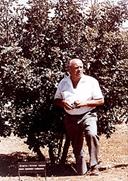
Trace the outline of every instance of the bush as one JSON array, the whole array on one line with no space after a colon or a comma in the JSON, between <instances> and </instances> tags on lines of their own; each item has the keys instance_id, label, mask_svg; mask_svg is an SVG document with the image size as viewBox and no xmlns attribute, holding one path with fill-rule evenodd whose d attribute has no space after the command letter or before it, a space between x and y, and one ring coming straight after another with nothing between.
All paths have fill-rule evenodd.
<instances>
[{"instance_id":1,"label":"bush","mask_svg":"<svg viewBox=\"0 0 128 181\"><path fill-rule=\"evenodd\" d=\"M28 9L21 8L22 18L18 19L12 15L10 27L14 34L8 35L8 41L4 42L4 33L10 31L5 27L5 32L3 31L2 38L3 42L0 55L2 76L0 85L1 87L1 119L4 114L4 118L8 121L8 130L13 130L13 132L22 138L26 137L27 139L26 143L28 144L30 148L37 152L40 157L44 159L40 151L40 147L48 146L50 157L53 162L60 156L63 135L64 131L62 121L64 113L63 110L56 110L53 104L54 96L58 82L63 77L66 72L66 63L69 58L77 57L83 60L86 73L93 76L98 79L105 97L105 105L98 110L99 118L98 126L99 128L99 134L105 133L108 138L114 130L114 124L120 122L120 116L126 116L127 101L125 92L127 92L127 61L125 61L128 53L126 43L127 36L120 32L120 26L127 17L126 5L124 3L114 6L108 3L98 4L93 5L89 10L84 12L81 5L71 0L62 1L62 0L55 4L51 4L47 1L39 0L41 1L36 0L29 4L32 5ZM51 16L50 12L54 12L54 16ZM25 16L28 21L23 21Z\"/></svg>"}]
</instances>

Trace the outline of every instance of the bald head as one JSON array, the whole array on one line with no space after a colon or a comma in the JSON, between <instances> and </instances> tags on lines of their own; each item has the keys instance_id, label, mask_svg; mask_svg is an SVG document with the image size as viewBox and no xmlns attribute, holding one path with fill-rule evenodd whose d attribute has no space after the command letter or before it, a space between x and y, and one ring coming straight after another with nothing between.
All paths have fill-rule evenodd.
<instances>
[{"instance_id":1,"label":"bald head","mask_svg":"<svg viewBox=\"0 0 128 181\"><path fill-rule=\"evenodd\" d=\"M70 75L73 81L74 80L78 80L82 77L83 73L83 63L80 59L74 58L75 59L71 59L68 64L68 67Z\"/></svg>"},{"instance_id":2,"label":"bald head","mask_svg":"<svg viewBox=\"0 0 128 181\"><path fill-rule=\"evenodd\" d=\"M83 62L79 59L76 58L69 60L68 65L70 67L74 65L75 64L82 64L83 66Z\"/></svg>"}]
</instances>

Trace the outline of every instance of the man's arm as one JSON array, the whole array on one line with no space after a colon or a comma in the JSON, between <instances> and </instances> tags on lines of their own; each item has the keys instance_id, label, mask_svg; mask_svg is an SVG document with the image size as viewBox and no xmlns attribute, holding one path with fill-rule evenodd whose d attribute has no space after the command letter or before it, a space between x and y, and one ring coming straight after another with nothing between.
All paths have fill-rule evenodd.
<instances>
[{"instance_id":1,"label":"man's arm","mask_svg":"<svg viewBox=\"0 0 128 181\"><path fill-rule=\"evenodd\" d=\"M73 106L69 103L71 102L61 99L55 99L54 102L55 106L68 109L69 110L73 109Z\"/></svg>"},{"instance_id":2,"label":"man's arm","mask_svg":"<svg viewBox=\"0 0 128 181\"><path fill-rule=\"evenodd\" d=\"M104 98L99 99L89 100L86 102L86 106L92 107L99 106L104 104Z\"/></svg>"},{"instance_id":3,"label":"man's arm","mask_svg":"<svg viewBox=\"0 0 128 181\"><path fill-rule=\"evenodd\" d=\"M83 102L79 101L75 101L76 108L77 107L87 107L85 106L90 107L94 107L99 106L104 104L104 98L102 98L98 99L88 100L84 102L83 100Z\"/></svg>"},{"instance_id":4,"label":"man's arm","mask_svg":"<svg viewBox=\"0 0 128 181\"><path fill-rule=\"evenodd\" d=\"M55 106L59 107L64 108L64 101L61 99L55 99L54 102Z\"/></svg>"}]
</instances>

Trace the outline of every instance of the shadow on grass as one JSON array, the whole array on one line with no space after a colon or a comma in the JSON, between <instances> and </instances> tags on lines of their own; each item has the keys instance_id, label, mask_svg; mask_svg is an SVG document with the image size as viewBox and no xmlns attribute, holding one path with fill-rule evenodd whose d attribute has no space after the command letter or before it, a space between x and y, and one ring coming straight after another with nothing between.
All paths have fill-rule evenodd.
<instances>
[{"instance_id":1,"label":"shadow on grass","mask_svg":"<svg viewBox=\"0 0 128 181\"><path fill-rule=\"evenodd\" d=\"M36 157L32 157L30 156L25 152L15 152L11 154L0 154L0 176L4 177L7 176L18 176L18 162L27 161L38 161ZM46 168L46 175L49 176L70 176L77 175L70 164L51 164L47 163Z\"/></svg>"}]
</instances>

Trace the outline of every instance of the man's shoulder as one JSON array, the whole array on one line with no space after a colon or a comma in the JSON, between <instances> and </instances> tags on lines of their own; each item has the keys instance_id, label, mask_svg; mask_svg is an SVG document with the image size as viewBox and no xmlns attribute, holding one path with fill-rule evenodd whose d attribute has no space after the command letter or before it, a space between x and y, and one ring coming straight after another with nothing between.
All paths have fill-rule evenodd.
<instances>
[{"instance_id":1,"label":"man's shoulder","mask_svg":"<svg viewBox=\"0 0 128 181\"><path fill-rule=\"evenodd\" d=\"M69 80L69 76L68 75L64 75L64 76L61 80L60 82L67 81Z\"/></svg>"},{"instance_id":2,"label":"man's shoulder","mask_svg":"<svg viewBox=\"0 0 128 181\"><path fill-rule=\"evenodd\" d=\"M65 75L64 76L59 83L61 85L67 83L65 82L69 82L69 76Z\"/></svg>"},{"instance_id":3,"label":"man's shoulder","mask_svg":"<svg viewBox=\"0 0 128 181\"><path fill-rule=\"evenodd\" d=\"M92 81L93 82L97 81L97 79L89 75L83 75L83 80L88 81Z\"/></svg>"}]
</instances>

